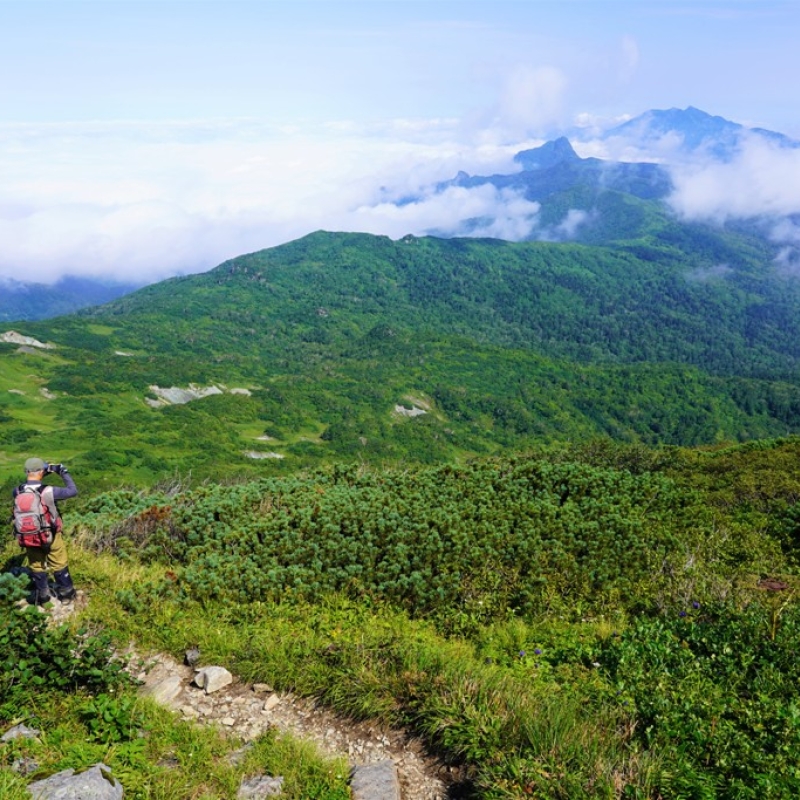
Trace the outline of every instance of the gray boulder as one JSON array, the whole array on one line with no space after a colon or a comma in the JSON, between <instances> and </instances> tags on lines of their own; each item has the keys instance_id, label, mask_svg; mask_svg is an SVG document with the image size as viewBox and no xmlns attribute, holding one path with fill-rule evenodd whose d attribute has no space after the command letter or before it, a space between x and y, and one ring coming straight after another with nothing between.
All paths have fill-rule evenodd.
<instances>
[{"instance_id":1,"label":"gray boulder","mask_svg":"<svg viewBox=\"0 0 800 800\"><path fill-rule=\"evenodd\" d=\"M392 760L385 760L373 764L358 766L352 769L350 787L353 800L400 800L400 788L396 768Z\"/></svg>"},{"instance_id":2,"label":"gray boulder","mask_svg":"<svg viewBox=\"0 0 800 800\"><path fill-rule=\"evenodd\" d=\"M263 800L263 798L279 796L282 792L284 777L259 776L243 780L237 794L237 800Z\"/></svg>"},{"instance_id":3,"label":"gray boulder","mask_svg":"<svg viewBox=\"0 0 800 800\"><path fill-rule=\"evenodd\" d=\"M11 741L18 738L36 738L40 732L39 730L30 728L23 724L18 724L7 731L0 737L0 741L5 742Z\"/></svg>"},{"instance_id":4,"label":"gray boulder","mask_svg":"<svg viewBox=\"0 0 800 800\"><path fill-rule=\"evenodd\" d=\"M232 683L233 677L231 673L223 667L217 666L208 666L198 672L195 676L193 683L200 688L205 690L206 694L211 694L219 690Z\"/></svg>"},{"instance_id":5,"label":"gray boulder","mask_svg":"<svg viewBox=\"0 0 800 800\"><path fill-rule=\"evenodd\" d=\"M45 779L33 782L27 786L33 800L123 800L123 787L113 776L110 769L102 763L95 765L84 771L77 773L71 769L60 772Z\"/></svg>"},{"instance_id":6,"label":"gray boulder","mask_svg":"<svg viewBox=\"0 0 800 800\"><path fill-rule=\"evenodd\" d=\"M169 707L171 707L183 690L183 682L179 676L171 676L152 684L154 685L144 687L141 691L142 695L151 697L157 704Z\"/></svg>"}]
</instances>

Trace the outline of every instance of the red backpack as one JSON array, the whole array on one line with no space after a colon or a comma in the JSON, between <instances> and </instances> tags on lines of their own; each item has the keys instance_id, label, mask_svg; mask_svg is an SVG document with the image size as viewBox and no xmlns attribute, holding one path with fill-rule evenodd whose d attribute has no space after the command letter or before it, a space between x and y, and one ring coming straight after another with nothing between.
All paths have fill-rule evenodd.
<instances>
[{"instance_id":1,"label":"red backpack","mask_svg":"<svg viewBox=\"0 0 800 800\"><path fill-rule=\"evenodd\" d=\"M62 523L53 498L52 486L37 486L23 485L18 488L14 501L14 529L20 546L31 547L48 548L52 543L56 532L60 531Z\"/></svg>"}]
</instances>

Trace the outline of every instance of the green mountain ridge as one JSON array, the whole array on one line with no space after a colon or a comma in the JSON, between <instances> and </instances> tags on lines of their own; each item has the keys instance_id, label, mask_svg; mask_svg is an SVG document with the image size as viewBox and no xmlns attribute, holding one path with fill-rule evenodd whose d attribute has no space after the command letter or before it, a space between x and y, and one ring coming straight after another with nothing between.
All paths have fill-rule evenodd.
<instances>
[{"instance_id":1,"label":"green mountain ridge","mask_svg":"<svg viewBox=\"0 0 800 800\"><path fill-rule=\"evenodd\" d=\"M8 481L26 452L70 459L102 484L123 475L135 485L190 471L197 478L284 472L330 460L437 462L597 435L652 444L701 444L794 434L800 427L800 387L798 383L800 286L774 272L766 243L745 233L677 225L650 203L620 196L619 204L640 212L650 234L609 246L407 236L399 241L367 234L318 232L281 246L235 258L204 274L171 279L78 314L17 327L20 332L57 345L53 351L21 352L12 344L0 345L4 379L0 399L2 470ZM162 389L192 387L218 392L180 405L163 404Z\"/></svg>"},{"instance_id":2,"label":"green mountain ridge","mask_svg":"<svg viewBox=\"0 0 800 800\"><path fill-rule=\"evenodd\" d=\"M768 369L796 369L800 355L800 329L794 311L800 301L800 283L770 275L764 264L768 254L760 243L672 225L644 241L631 241L612 247L470 239L405 238L396 242L367 234L312 234L289 244L234 259L203 275L174 279L77 315L81 318L125 318L126 325L137 325L151 314L169 316L169 335L154 339L162 352L170 349L169 341L189 322L191 351L214 352L224 331L238 349L262 354L281 333L307 344L347 344L372 333L374 325L390 325L410 335L460 335L477 343L532 350L547 356L589 362L675 361L722 373L755 375L765 362ZM211 330L195 324L200 318L214 322ZM715 278L714 269L723 262L724 279Z\"/></svg>"}]
</instances>

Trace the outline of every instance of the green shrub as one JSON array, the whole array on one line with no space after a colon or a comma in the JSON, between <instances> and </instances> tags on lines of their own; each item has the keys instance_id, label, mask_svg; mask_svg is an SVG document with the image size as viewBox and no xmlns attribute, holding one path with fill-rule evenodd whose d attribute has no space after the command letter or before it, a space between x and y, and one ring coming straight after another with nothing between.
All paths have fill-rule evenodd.
<instances>
[{"instance_id":1,"label":"green shrub","mask_svg":"<svg viewBox=\"0 0 800 800\"><path fill-rule=\"evenodd\" d=\"M559 608L577 615L590 605L623 604L630 608L655 604L658 593L676 595L687 581L686 550L711 530L710 517L697 496L680 491L664 476L521 458L478 462L463 468L445 467L378 473L343 467L298 477L227 486L208 486L147 505L139 497L130 499L128 515L121 515L116 494L104 540L112 548L181 568L179 584L196 599L278 599L290 596L312 601L331 591L391 603L416 615L431 615L455 633L513 613L529 615Z\"/></svg>"},{"instance_id":2,"label":"green shrub","mask_svg":"<svg viewBox=\"0 0 800 800\"><path fill-rule=\"evenodd\" d=\"M48 616L36 608L19 602L19 593L28 577L15 578L7 574L0 577L0 585L5 589L0 596L0 721L16 718L29 699L44 690L51 692L70 692L82 689L89 691L108 691L129 683L130 679L119 661L112 658L113 650L110 634L90 634L84 630L74 633L66 626L54 627L48 624Z\"/></svg>"},{"instance_id":3,"label":"green shrub","mask_svg":"<svg viewBox=\"0 0 800 800\"><path fill-rule=\"evenodd\" d=\"M618 700L635 721L635 741L642 750L657 752L664 758L662 789L664 797L713 797L721 800L798 797L800 791L800 715L797 689L800 678L800 608L786 608L775 630L771 609L762 604L752 603L742 610L726 605L711 608L691 607L661 618L636 620L621 636L606 640L600 659L618 693Z\"/></svg>"}]
</instances>

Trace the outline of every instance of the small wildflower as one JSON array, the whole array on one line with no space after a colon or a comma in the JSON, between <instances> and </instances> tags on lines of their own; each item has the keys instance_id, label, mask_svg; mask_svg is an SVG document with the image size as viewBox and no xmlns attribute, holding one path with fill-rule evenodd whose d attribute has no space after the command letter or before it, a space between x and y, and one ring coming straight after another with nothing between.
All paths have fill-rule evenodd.
<instances>
[{"instance_id":1,"label":"small wildflower","mask_svg":"<svg viewBox=\"0 0 800 800\"><path fill-rule=\"evenodd\" d=\"M683 618L687 616L687 612L684 610L683 610L679 613L679 617Z\"/></svg>"},{"instance_id":2,"label":"small wildflower","mask_svg":"<svg viewBox=\"0 0 800 800\"><path fill-rule=\"evenodd\" d=\"M537 656L542 654L542 650L539 648L535 648L534 653Z\"/></svg>"},{"instance_id":3,"label":"small wildflower","mask_svg":"<svg viewBox=\"0 0 800 800\"><path fill-rule=\"evenodd\" d=\"M693 609L697 610L698 609L700 608L700 603L697 601L693 601L692 605Z\"/></svg>"},{"instance_id":4,"label":"small wildflower","mask_svg":"<svg viewBox=\"0 0 800 800\"><path fill-rule=\"evenodd\" d=\"M521 657L525 657L526 653L526 651L524 650L520 650L519 652L519 656Z\"/></svg>"}]
</instances>

